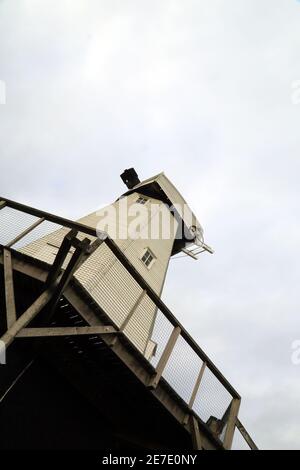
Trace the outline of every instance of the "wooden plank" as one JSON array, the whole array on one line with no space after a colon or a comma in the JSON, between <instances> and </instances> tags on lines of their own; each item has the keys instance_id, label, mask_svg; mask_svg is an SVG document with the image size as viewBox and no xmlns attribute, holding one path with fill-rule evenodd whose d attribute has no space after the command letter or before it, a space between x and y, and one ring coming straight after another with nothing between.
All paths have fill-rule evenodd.
<instances>
[{"instance_id":1,"label":"wooden plank","mask_svg":"<svg viewBox=\"0 0 300 470\"><path fill-rule=\"evenodd\" d=\"M20 234L7 244L6 243L6 247L11 247L32 231L39 225L43 222L44 222L45 218L43 217L39 219L34 223L26 229L20 233Z\"/></svg>"},{"instance_id":2,"label":"wooden plank","mask_svg":"<svg viewBox=\"0 0 300 470\"><path fill-rule=\"evenodd\" d=\"M246 430L238 418L236 421L236 425L238 429L247 443L251 450L258 450L258 448Z\"/></svg>"},{"instance_id":3,"label":"wooden plank","mask_svg":"<svg viewBox=\"0 0 300 470\"><path fill-rule=\"evenodd\" d=\"M228 450L231 449L234 433L238 414L241 400L239 399L233 399L231 403L228 417L227 422L223 445L224 445L224 448Z\"/></svg>"},{"instance_id":4,"label":"wooden plank","mask_svg":"<svg viewBox=\"0 0 300 470\"><path fill-rule=\"evenodd\" d=\"M5 297L6 307L7 329L11 327L16 320L16 313L15 300L13 279L13 275L11 254L10 250L4 248L3 251L4 276Z\"/></svg>"},{"instance_id":5,"label":"wooden plank","mask_svg":"<svg viewBox=\"0 0 300 470\"><path fill-rule=\"evenodd\" d=\"M68 336L79 335L104 334L118 333L115 328L111 326L87 326L83 327L60 327L28 328L24 328L20 330L16 337L21 338L44 337Z\"/></svg>"},{"instance_id":6,"label":"wooden plank","mask_svg":"<svg viewBox=\"0 0 300 470\"><path fill-rule=\"evenodd\" d=\"M197 450L201 450L203 449L201 437L199 429L199 426L198 421L195 416L192 415L190 418L191 436L192 437L193 449Z\"/></svg>"},{"instance_id":7,"label":"wooden plank","mask_svg":"<svg viewBox=\"0 0 300 470\"><path fill-rule=\"evenodd\" d=\"M6 201L2 200L0 200L0 210L4 208L6 205Z\"/></svg>"},{"instance_id":8,"label":"wooden plank","mask_svg":"<svg viewBox=\"0 0 300 470\"><path fill-rule=\"evenodd\" d=\"M169 358L172 352L176 342L181 332L181 331L180 327L175 327L172 332L169 339L167 344L161 356L157 366L156 368L156 372L155 376L151 378L149 385L150 388L156 388L162 375Z\"/></svg>"}]
</instances>

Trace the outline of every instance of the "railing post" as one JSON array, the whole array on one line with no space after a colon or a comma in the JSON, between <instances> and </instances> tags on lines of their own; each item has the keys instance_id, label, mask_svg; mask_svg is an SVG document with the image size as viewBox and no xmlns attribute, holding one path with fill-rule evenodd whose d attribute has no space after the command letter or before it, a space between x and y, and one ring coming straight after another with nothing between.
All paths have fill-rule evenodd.
<instances>
[{"instance_id":1,"label":"railing post","mask_svg":"<svg viewBox=\"0 0 300 470\"><path fill-rule=\"evenodd\" d=\"M162 375L166 365L174 347L177 340L181 332L181 328L177 326L173 330L165 348L163 352L156 368L156 372L155 374L151 379L149 383L149 387L152 388L156 388Z\"/></svg>"},{"instance_id":2,"label":"railing post","mask_svg":"<svg viewBox=\"0 0 300 470\"><path fill-rule=\"evenodd\" d=\"M224 439L223 444L225 449L229 450L230 449L231 449L235 428L241 400L233 397L228 414L227 423Z\"/></svg>"},{"instance_id":3,"label":"railing post","mask_svg":"<svg viewBox=\"0 0 300 470\"><path fill-rule=\"evenodd\" d=\"M201 450L203 449L199 427L198 422L195 416L191 414L190 419L191 432L192 438L193 448L196 450Z\"/></svg>"},{"instance_id":4,"label":"railing post","mask_svg":"<svg viewBox=\"0 0 300 470\"><path fill-rule=\"evenodd\" d=\"M202 378L206 367L206 362L203 362L200 369L194 388L192 392L191 397L189 403L189 408L193 409L192 408L197 395ZM183 424L187 424L190 415L186 414L185 418L184 416Z\"/></svg>"},{"instance_id":5,"label":"railing post","mask_svg":"<svg viewBox=\"0 0 300 470\"><path fill-rule=\"evenodd\" d=\"M197 394L198 392L201 381L206 367L206 362L203 362L198 376L189 402L189 406L191 409L193 405Z\"/></svg>"},{"instance_id":6,"label":"railing post","mask_svg":"<svg viewBox=\"0 0 300 470\"><path fill-rule=\"evenodd\" d=\"M6 248L3 248L3 254L4 276L5 300L6 305L6 309L7 329L8 329L13 325L16 320L16 316L15 297L14 290L13 275L11 254L10 250Z\"/></svg>"}]
</instances>

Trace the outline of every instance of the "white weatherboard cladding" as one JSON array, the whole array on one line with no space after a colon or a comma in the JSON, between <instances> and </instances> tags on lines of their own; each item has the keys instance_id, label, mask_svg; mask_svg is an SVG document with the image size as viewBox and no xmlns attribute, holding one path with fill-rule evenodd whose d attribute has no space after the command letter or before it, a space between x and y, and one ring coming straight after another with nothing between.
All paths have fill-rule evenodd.
<instances>
[{"instance_id":1,"label":"white weatherboard cladding","mask_svg":"<svg viewBox=\"0 0 300 470\"><path fill-rule=\"evenodd\" d=\"M131 312L142 292L141 288L107 246L104 242L89 257L74 275L95 301L115 323L119 328ZM175 219L171 216L170 236L164 240L161 236L157 239L129 238L124 239L114 238L115 234L119 234L120 223L123 228L127 229L128 221L117 216L121 201L116 201L115 203L99 211L90 214L80 219L80 223L95 228L106 211L107 231L137 270L159 296L161 293L172 249L177 226ZM141 352L145 353L151 337L157 309L148 296L144 296L136 307L125 328L124 332L128 337ZM56 254L64 236L70 229L62 228L39 239L22 248L22 252L46 262L53 263ZM166 206L160 201L152 199L142 206L144 211L143 216L140 220L142 228L148 229L152 220L162 215L169 216L169 212ZM154 254L155 259L150 268L146 267L141 259L147 248ZM129 207L136 203L139 193L133 193L126 198ZM82 239L87 236L81 233L77 236ZM155 210L151 209L151 203L156 204ZM112 208L116 209L117 217L115 218ZM94 240L92 236L87 237Z\"/></svg>"},{"instance_id":2,"label":"white weatherboard cladding","mask_svg":"<svg viewBox=\"0 0 300 470\"><path fill-rule=\"evenodd\" d=\"M174 206L179 205L178 206L186 209L180 214L187 227L190 228L191 225L195 225L197 227L202 227L194 214L191 210L183 197L177 189L173 184L166 176L163 172L142 182L135 186L133 190L139 191L139 187L140 188L154 182L158 183L161 188Z\"/></svg>"}]
</instances>

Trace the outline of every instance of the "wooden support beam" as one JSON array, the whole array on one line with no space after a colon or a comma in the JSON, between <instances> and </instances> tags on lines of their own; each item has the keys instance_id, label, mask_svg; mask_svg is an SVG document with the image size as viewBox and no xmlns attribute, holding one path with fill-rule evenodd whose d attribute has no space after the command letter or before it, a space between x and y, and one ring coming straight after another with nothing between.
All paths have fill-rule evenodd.
<instances>
[{"instance_id":1,"label":"wooden support beam","mask_svg":"<svg viewBox=\"0 0 300 470\"><path fill-rule=\"evenodd\" d=\"M48 287L56 280L61 271L62 266L69 251L72 246L72 241L76 236L78 232L74 230L70 230L64 238L58 251L53 264L49 272L45 285Z\"/></svg>"},{"instance_id":2,"label":"wooden support beam","mask_svg":"<svg viewBox=\"0 0 300 470\"><path fill-rule=\"evenodd\" d=\"M6 332L0 339L4 344L7 348L12 342L21 329L25 328L28 324L45 306L50 300L53 294L52 289L48 289L41 294L36 300L19 318Z\"/></svg>"},{"instance_id":3,"label":"wooden support beam","mask_svg":"<svg viewBox=\"0 0 300 470\"><path fill-rule=\"evenodd\" d=\"M117 333L116 329L111 326L87 326L83 327L60 327L28 328L24 328L15 336L18 338L48 337L67 336L79 335L83 335L106 334Z\"/></svg>"},{"instance_id":4,"label":"wooden support beam","mask_svg":"<svg viewBox=\"0 0 300 470\"><path fill-rule=\"evenodd\" d=\"M73 254L66 268L63 272L59 280L52 297L48 307L48 310L42 319L42 325L48 322L52 316L54 312L59 299L73 276L73 275L80 265L84 256L85 256L88 248L90 244L90 240L86 238L80 242L80 243ZM63 263L63 256L65 253L65 247L63 247L60 255L59 256L59 261L58 265L54 269L55 274L57 275L59 270L59 264ZM70 239L68 237L65 237L67 246L70 240L72 241L74 234L70 232ZM50 286L51 288L53 273L49 281L51 282Z\"/></svg>"},{"instance_id":5,"label":"wooden support beam","mask_svg":"<svg viewBox=\"0 0 300 470\"><path fill-rule=\"evenodd\" d=\"M234 398L231 403L230 408L228 415L227 424L224 439L224 443L223 441L224 448L228 450L231 449L234 433L238 414L241 400L239 399Z\"/></svg>"},{"instance_id":6,"label":"wooden support beam","mask_svg":"<svg viewBox=\"0 0 300 470\"><path fill-rule=\"evenodd\" d=\"M45 218L43 217L39 219L26 229L23 231L16 237L7 244L6 243L6 247L11 247L32 231L39 225L43 222L44 222Z\"/></svg>"},{"instance_id":7,"label":"wooden support beam","mask_svg":"<svg viewBox=\"0 0 300 470\"><path fill-rule=\"evenodd\" d=\"M38 298L19 318L7 331L0 339L3 341L5 346L9 346L20 331L28 325L33 318L50 302L49 311L45 317L50 318L60 297L67 286L78 266L89 244L89 239L85 238L75 251L66 269L56 284L51 283L51 286L42 293Z\"/></svg>"},{"instance_id":8,"label":"wooden support beam","mask_svg":"<svg viewBox=\"0 0 300 470\"><path fill-rule=\"evenodd\" d=\"M236 421L236 426L247 443L251 450L258 450L258 448L246 430L238 418Z\"/></svg>"},{"instance_id":9,"label":"wooden support beam","mask_svg":"<svg viewBox=\"0 0 300 470\"><path fill-rule=\"evenodd\" d=\"M0 210L4 208L6 205L6 201L0 200Z\"/></svg>"},{"instance_id":10,"label":"wooden support beam","mask_svg":"<svg viewBox=\"0 0 300 470\"><path fill-rule=\"evenodd\" d=\"M7 329L11 327L16 320L16 313L15 300L13 279L13 275L11 253L9 249L5 248L3 250L4 278L5 296L6 308Z\"/></svg>"},{"instance_id":11,"label":"wooden support beam","mask_svg":"<svg viewBox=\"0 0 300 470\"><path fill-rule=\"evenodd\" d=\"M86 253L86 251L91 241L87 238L85 238L76 249L71 258L67 266L60 279L54 294L52 301L55 303L58 301L61 295L71 279L80 264L82 259Z\"/></svg>"},{"instance_id":12,"label":"wooden support beam","mask_svg":"<svg viewBox=\"0 0 300 470\"><path fill-rule=\"evenodd\" d=\"M149 387L152 388L156 388L162 375L169 358L172 352L176 342L181 332L181 328L179 327L175 327L172 332L167 344L161 356L157 366L156 369L156 373L151 379L149 383Z\"/></svg>"},{"instance_id":13,"label":"wooden support beam","mask_svg":"<svg viewBox=\"0 0 300 470\"><path fill-rule=\"evenodd\" d=\"M190 418L191 438L192 436L193 449L197 450L201 450L203 449L201 437L199 429L199 426L198 421L195 416L191 415Z\"/></svg>"}]
</instances>

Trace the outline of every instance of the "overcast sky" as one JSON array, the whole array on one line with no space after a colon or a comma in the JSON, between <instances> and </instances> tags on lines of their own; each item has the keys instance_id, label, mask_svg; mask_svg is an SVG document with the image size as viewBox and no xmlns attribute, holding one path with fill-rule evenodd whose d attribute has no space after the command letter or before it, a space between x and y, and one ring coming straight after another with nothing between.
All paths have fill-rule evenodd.
<instances>
[{"instance_id":1,"label":"overcast sky","mask_svg":"<svg viewBox=\"0 0 300 470\"><path fill-rule=\"evenodd\" d=\"M0 195L72 218L79 217L113 200L125 190L118 174L133 165L143 180L163 170L187 199L204 228L206 242L215 248L215 255L203 254L199 262L183 258L172 260L163 299L242 395L241 419L260 448L300 448L300 366L291 364L292 342L300 338L299 253L300 249L299 148L300 101L294 88L300 78L300 2L296 0L59 0L0 0L0 80L6 85L6 104L0 104Z\"/></svg>"}]
</instances>

